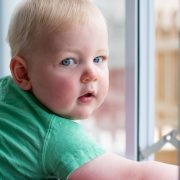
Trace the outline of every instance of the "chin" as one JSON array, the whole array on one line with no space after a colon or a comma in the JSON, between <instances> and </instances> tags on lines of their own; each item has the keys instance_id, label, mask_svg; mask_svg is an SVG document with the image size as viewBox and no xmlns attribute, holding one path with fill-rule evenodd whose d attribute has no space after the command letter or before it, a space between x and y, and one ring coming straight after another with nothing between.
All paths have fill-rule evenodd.
<instances>
[{"instance_id":1,"label":"chin","mask_svg":"<svg viewBox=\"0 0 180 180\"><path fill-rule=\"evenodd\" d=\"M74 120L84 120L88 119L91 115L92 114L86 114L82 113L84 114L73 115L69 115L57 114L57 115L67 119Z\"/></svg>"},{"instance_id":2,"label":"chin","mask_svg":"<svg viewBox=\"0 0 180 180\"><path fill-rule=\"evenodd\" d=\"M76 117L75 115L73 119L84 120L88 119L92 114L93 113L88 113L82 112L84 113L77 114Z\"/></svg>"},{"instance_id":3,"label":"chin","mask_svg":"<svg viewBox=\"0 0 180 180\"><path fill-rule=\"evenodd\" d=\"M56 112L57 115L67 119L76 120L85 120L90 118L88 117L91 117L94 111L95 110L90 109L92 110L84 110L83 112L81 108L80 110L76 110L76 112L72 112L64 114L62 113L57 112L59 113Z\"/></svg>"},{"instance_id":4,"label":"chin","mask_svg":"<svg viewBox=\"0 0 180 180\"><path fill-rule=\"evenodd\" d=\"M73 119L84 120L88 119L90 116L89 114L89 116L85 115L81 116L78 116L73 118Z\"/></svg>"}]
</instances>

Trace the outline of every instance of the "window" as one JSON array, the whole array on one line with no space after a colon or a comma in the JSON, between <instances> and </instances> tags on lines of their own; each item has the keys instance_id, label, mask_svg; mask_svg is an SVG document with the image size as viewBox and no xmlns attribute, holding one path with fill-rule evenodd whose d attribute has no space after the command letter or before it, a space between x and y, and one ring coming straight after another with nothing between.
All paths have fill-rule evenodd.
<instances>
[{"instance_id":1,"label":"window","mask_svg":"<svg viewBox=\"0 0 180 180\"><path fill-rule=\"evenodd\" d=\"M110 52L109 63L110 81L110 85L109 92L105 101L101 107L97 110L92 118L86 121L83 121L83 124L90 129L92 133L100 144L108 151L114 152L121 155L125 156L125 85L125 25L125 0L113 0L109 1L105 0L94 0L95 4L100 8L106 19L108 27L109 35L109 44Z\"/></svg>"},{"instance_id":2,"label":"window","mask_svg":"<svg viewBox=\"0 0 180 180\"><path fill-rule=\"evenodd\" d=\"M179 0L174 0L170 2L170 1L155 0L155 14L156 22L155 26L156 32L156 42L155 40L156 48L156 68L155 72L156 80L156 95L155 100L156 104L155 119L155 141L159 140L165 135L174 129L177 130L178 128L179 109L178 104L178 88L179 84L178 75L180 70L179 67L178 62L180 59L180 43L179 39L180 29L180 4ZM178 152L177 148L170 143L166 143L161 150L155 153L155 158L156 160L173 164L178 164ZM178 138L178 136L175 137Z\"/></svg>"},{"instance_id":3,"label":"window","mask_svg":"<svg viewBox=\"0 0 180 180\"><path fill-rule=\"evenodd\" d=\"M148 151L148 147L160 140L163 136L172 130L178 128L179 110L178 103L180 91L178 91L180 71L178 60L180 60L179 46L180 22L180 12L178 0L156 0L152 1L144 0L93 0L101 10L107 19L109 33L110 55L110 88L108 96L104 103L90 119L83 122L84 126L91 131L97 140L106 150L115 152L132 159L141 160L152 158L161 161L177 164L177 150L168 143L159 152ZM0 0L0 77L10 74L9 67L10 53L8 45L6 42L6 36L10 17L14 8L21 0ZM167 157L173 157L168 160ZM155 154L154 156L148 156Z\"/></svg>"},{"instance_id":4,"label":"window","mask_svg":"<svg viewBox=\"0 0 180 180\"><path fill-rule=\"evenodd\" d=\"M174 164L178 164L178 156L177 152L178 142L178 135L171 130L178 129L179 109L178 104L178 92L179 82L178 78L179 70L178 66L179 54L179 40L178 36L179 32L179 21L178 17L179 9L179 1L166 1L166 2L158 0L152 1L143 1L139 0L137 3L138 14L137 33L137 56L138 58L136 71L137 69L137 81L135 81L137 84L137 131L138 159L141 160L152 158L158 161ZM154 157L150 156L154 154Z\"/></svg>"},{"instance_id":5,"label":"window","mask_svg":"<svg viewBox=\"0 0 180 180\"><path fill-rule=\"evenodd\" d=\"M87 129L94 135L97 140L106 150L115 152L124 156L125 152L125 111L124 107L125 99L124 81L125 73L125 13L125 0L113 0L109 1L103 0L94 0L98 7L101 9L107 20L108 28L109 31L110 57L109 65L110 69L110 86L109 93L106 99L104 104L99 109L90 119L82 122ZM10 54L9 47L5 40L8 28L10 17L15 7L21 0L2 0L1 2L0 11L2 13L0 24L2 31L0 31L0 37L3 37L0 40L0 59L3 61L0 61L0 77L10 74L9 68Z\"/></svg>"}]
</instances>

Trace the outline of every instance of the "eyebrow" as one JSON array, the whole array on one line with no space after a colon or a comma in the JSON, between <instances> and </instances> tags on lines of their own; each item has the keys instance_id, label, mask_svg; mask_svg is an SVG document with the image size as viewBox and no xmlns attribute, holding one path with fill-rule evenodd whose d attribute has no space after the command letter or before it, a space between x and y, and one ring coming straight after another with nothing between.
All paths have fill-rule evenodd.
<instances>
[{"instance_id":1,"label":"eyebrow","mask_svg":"<svg viewBox=\"0 0 180 180\"><path fill-rule=\"evenodd\" d=\"M66 48L66 49L61 50L64 52L78 53L82 50L78 49L73 49L69 48L71 49ZM108 56L109 56L109 49L100 49L95 52L98 54L102 54L100 53L105 54Z\"/></svg>"},{"instance_id":2,"label":"eyebrow","mask_svg":"<svg viewBox=\"0 0 180 180\"><path fill-rule=\"evenodd\" d=\"M107 53L105 54L109 55L109 50L107 49L104 49L96 51L98 53Z\"/></svg>"}]
</instances>

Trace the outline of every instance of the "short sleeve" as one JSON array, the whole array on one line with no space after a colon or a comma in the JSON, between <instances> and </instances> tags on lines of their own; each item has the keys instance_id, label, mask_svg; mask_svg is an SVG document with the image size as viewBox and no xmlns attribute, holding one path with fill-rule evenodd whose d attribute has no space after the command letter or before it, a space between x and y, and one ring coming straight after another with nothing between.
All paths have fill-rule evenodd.
<instances>
[{"instance_id":1,"label":"short sleeve","mask_svg":"<svg viewBox=\"0 0 180 180\"><path fill-rule=\"evenodd\" d=\"M44 169L46 173L50 175L55 176L63 180L67 179L70 174L75 170L81 166L104 153L104 150L98 145L94 142L93 138L91 138L81 126L81 125L73 121L66 119L60 118L62 119L54 118L51 126L47 135L43 153L43 159Z\"/></svg>"}]
</instances>

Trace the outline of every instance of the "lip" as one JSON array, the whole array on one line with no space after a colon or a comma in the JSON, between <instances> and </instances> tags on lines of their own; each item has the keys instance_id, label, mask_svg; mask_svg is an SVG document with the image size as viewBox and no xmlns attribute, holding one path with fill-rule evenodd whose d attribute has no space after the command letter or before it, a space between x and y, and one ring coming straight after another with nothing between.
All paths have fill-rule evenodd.
<instances>
[{"instance_id":1,"label":"lip","mask_svg":"<svg viewBox=\"0 0 180 180\"><path fill-rule=\"evenodd\" d=\"M95 100L96 95L95 97L95 92L91 91L88 91L84 93L79 97L78 96L78 101L80 101L82 103L89 103L93 101L94 98Z\"/></svg>"}]
</instances>

